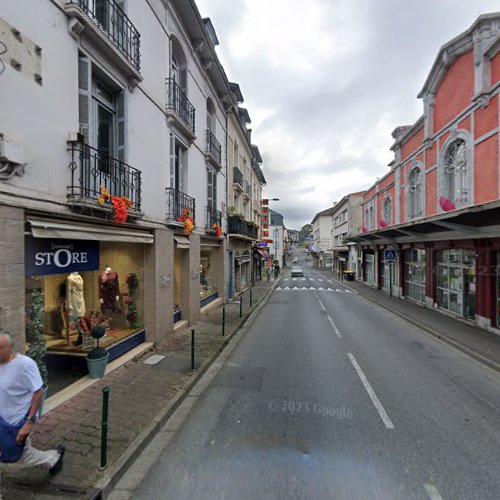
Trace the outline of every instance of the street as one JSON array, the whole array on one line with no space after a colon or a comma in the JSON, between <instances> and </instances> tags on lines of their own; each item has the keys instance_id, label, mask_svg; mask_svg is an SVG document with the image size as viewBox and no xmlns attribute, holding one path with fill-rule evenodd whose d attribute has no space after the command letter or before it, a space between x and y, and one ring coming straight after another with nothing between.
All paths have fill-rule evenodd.
<instances>
[{"instance_id":1,"label":"street","mask_svg":"<svg viewBox=\"0 0 500 500\"><path fill-rule=\"evenodd\" d=\"M499 374L361 297L333 279L331 274L313 269L301 254L300 264L305 270L304 277L292 278L286 269L271 297L215 378L133 495L137 499L336 498L424 499L498 498L500 489L497 462L500 458L498 431L500 423Z\"/></svg>"}]
</instances>

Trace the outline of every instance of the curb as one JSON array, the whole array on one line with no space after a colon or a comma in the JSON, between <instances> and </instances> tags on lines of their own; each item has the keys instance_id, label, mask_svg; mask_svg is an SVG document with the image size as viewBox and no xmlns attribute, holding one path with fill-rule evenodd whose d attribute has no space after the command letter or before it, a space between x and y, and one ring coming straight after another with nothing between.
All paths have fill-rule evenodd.
<instances>
[{"instance_id":1,"label":"curb","mask_svg":"<svg viewBox=\"0 0 500 500\"><path fill-rule=\"evenodd\" d=\"M423 325L416 320L405 315L397 310L378 301L367 295L362 291L342 283L342 285L367 300L387 310L393 314L404 320L412 325L417 327L425 333L444 342L485 365L494 370L500 373L500 364L497 363L487 358L462 344L451 339L427 326ZM334 277L332 278L339 283L341 283Z\"/></svg>"},{"instance_id":2,"label":"curb","mask_svg":"<svg viewBox=\"0 0 500 500\"><path fill-rule=\"evenodd\" d=\"M247 327L251 325L259 312L265 304L277 285L278 279L270 288L261 299L256 302L252 311L240 320L232 334L226 336L220 346L213 351L197 370L193 377L189 380L165 406L151 421L149 425L138 435L121 455L109 468L103 476L94 484L94 491L97 491L92 498L97 499L106 498L110 493L132 464L136 458L148 445L185 399L190 392L212 364L216 361L232 339L243 329L243 325Z\"/></svg>"}]
</instances>

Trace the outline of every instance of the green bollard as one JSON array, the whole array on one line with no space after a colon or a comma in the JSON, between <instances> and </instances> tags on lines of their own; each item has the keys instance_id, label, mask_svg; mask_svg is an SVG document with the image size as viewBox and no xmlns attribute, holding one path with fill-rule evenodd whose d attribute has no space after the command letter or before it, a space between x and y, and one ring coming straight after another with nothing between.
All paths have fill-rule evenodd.
<instances>
[{"instance_id":1,"label":"green bollard","mask_svg":"<svg viewBox=\"0 0 500 500\"><path fill-rule=\"evenodd\" d=\"M195 331L193 328L191 331L191 371L195 371Z\"/></svg>"},{"instance_id":2,"label":"green bollard","mask_svg":"<svg viewBox=\"0 0 500 500\"><path fill-rule=\"evenodd\" d=\"M100 465L101 469L106 468L107 464L107 444L108 422L109 396L110 390L109 386L102 388L102 411L101 434L101 460Z\"/></svg>"},{"instance_id":3,"label":"green bollard","mask_svg":"<svg viewBox=\"0 0 500 500\"><path fill-rule=\"evenodd\" d=\"M222 335L224 338L225 332L225 306L223 306L222 309Z\"/></svg>"}]
</instances>

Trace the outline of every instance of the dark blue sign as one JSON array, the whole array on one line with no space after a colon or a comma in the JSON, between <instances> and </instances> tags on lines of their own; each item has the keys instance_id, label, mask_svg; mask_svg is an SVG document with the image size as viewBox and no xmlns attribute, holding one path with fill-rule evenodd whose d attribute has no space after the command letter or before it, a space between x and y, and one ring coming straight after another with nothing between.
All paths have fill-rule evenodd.
<instances>
[{"instance_id":1,"label":"dark blue sign","mask_svg":"<svg viewBox=\"0 0 500 500\"><path fill-rule=\"evenodd\" d=\"M75 240L53 239L42 239L27 237L25 248L26 270L26 276L57 274L74 272L93 271L98 270L100 262L99 257L99 241Z\"/></svg>"},{"instance_id":2,"label":"dark blue sign","mask_svg":"<svg viewBox=\"0 0 500 500\"><path fill-rule=\"evenodd\" d=\"M397 251L392 249L385 249L384 252L384 260L387 262L395 262L396 260Z\"/></svg>"}]
</instances>

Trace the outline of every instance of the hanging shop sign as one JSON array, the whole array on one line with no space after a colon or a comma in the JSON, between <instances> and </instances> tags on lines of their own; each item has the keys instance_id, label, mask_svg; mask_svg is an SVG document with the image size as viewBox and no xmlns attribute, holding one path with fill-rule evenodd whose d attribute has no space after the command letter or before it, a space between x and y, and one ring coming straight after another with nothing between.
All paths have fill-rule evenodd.
<instances>
[{"instance_id":1,"label":"hanging shop sign","mask_svg":"<svg viewBox=\"0 0 500 500\"><path fill-rule=\"evenodd\" d=\"M26 276L57 274L73 272L94 271L99 269L99 241L77 240L51 239L34 238L28 237L25 244Z\"/></svg>"}]
</instances>

